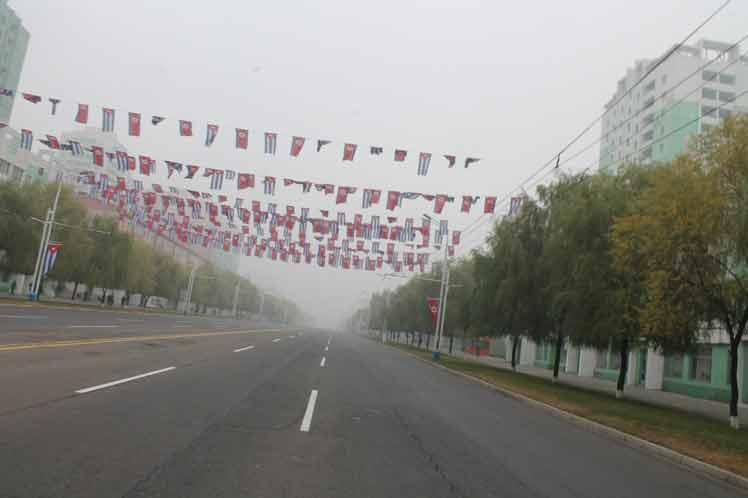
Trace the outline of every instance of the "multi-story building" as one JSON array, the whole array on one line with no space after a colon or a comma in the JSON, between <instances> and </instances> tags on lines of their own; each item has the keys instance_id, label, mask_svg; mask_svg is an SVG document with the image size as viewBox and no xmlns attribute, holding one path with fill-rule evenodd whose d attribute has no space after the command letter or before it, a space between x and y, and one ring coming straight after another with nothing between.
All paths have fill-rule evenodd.
<instances>
[{"instance_id":1,"label":"multi-story building","mask_svg":"<svg viewBox=\"0 0 748 498\"><path fill-rule=\"evenodd\" d=\"M615 93L605 106L605 115L602 119L599 170L613 170L625 162L646 163L671 160L686 149L690 136L714 126L722 119L734 113L748 112L748 95L739 96L748 89L748 56L741 54L739 45L703 39L692 46L684 45L677 48L668 56L669 51L657 58L638 60L618 82Z\"/></svg>"},{"instance_id":2,"label":"multi-story building","mask_svg":"<svg viewBox=\"0 0 748 498\"><path fill-rule=\"evenodd\" d=\"M28 151L20 147L21 133L13 128L5 127L0 130L0 181L11 181L21 183L38 180L44 181L50 177L50 167L52 163L52 155L47 151L41 150L37 152Z\"/></svg>"},{"instance_id":3,"label":"multi-story building","mask_svg":"<svg viewBox=\"0 0 748 498\"><path fill-rule=\"evenodd\" d=\"M0 88L16 90L18 86L30 36L28 31L22 25L21 20L7 4L7 0L0 0ZM15 97L0 97L0 122L8 124L9 122Z\"/></svg>"}]
</instances>

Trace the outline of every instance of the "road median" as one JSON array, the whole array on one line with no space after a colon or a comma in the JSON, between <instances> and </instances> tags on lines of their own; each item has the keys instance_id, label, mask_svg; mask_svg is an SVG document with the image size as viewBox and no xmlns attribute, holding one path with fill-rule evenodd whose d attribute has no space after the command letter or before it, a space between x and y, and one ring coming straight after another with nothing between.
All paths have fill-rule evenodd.
<instances>
[{"instance_id":1,"label":"road median","mask_svg":"<svg viewBox=\"0 0 748 498\"><path fill-rule=\"evenodd\" d=\"M430 353L410 346L390 344L418 359L483 384L510 396L551 411L555 414L596 432L600 432L633 446L748 490L748 430L732 430L728 424L677 409L652 405L635 400L617 399L614 396L561 383L553 383L546 379L444 355L438 363L433 361Z\"/></svg>"}]
</instances>

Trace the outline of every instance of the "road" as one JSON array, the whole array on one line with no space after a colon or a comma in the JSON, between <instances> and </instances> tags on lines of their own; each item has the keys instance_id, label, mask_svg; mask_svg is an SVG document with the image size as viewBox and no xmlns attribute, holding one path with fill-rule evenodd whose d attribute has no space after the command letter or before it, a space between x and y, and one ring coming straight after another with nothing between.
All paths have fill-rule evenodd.
<instances>
[{"instance_id":1,"label":"road","mask_svg":"<svg viewBox=\"0 0 748 498\"><path fill-rule=\"evenodd\" d=\"M495 497L736 497L739 491L561 420L550 414L413 359L402 352L352 334L310 329L269 329L238 321L3 305L0 314L0 497Z\"/></svg>"}]
</instances>

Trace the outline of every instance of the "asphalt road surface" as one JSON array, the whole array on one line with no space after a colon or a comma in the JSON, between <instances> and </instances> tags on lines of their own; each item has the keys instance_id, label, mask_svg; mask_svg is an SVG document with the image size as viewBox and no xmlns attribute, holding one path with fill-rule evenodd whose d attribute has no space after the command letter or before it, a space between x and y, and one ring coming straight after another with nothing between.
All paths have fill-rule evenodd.
<instances>
[{"instance_id":1,"label":"asphalt road surface","mask_svg":"<svg viewBox=\"0 0 748 498\"><path fill-rule=\"evenodd\" d=\"M352 334L310 329L274 329L240 321L1 305L0 318L0 497L341 497L731 497L740 496L740 491L583 429L542 411L413 359L399 351Z\"/></svg>"}]
</instances>

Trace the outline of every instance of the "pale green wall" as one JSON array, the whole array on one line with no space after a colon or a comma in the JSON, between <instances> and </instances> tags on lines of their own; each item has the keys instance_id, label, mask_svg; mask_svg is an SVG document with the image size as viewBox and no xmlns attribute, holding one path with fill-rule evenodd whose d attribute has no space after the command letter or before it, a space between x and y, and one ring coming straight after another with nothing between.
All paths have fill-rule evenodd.
<instances>
[{"instance_id":1,"label":"pale green wall","mask_svg":"<svg viewBox=\"0 0 748 498\"><path fill-rule=\"evenodd\" d=\"M678 155L686 150L690 135L698 133L699 129L699 122L695 121L677 132L658 142L653 144L653 150L652 159L656 162L660 161L665 162L673 160ZM700 110L698 102L682 102L674 107L662 117L659 121L655 121L655 132L654 139L655 141L679 128L689 122L698 118Z\"/></svg>"}]
</instances>

